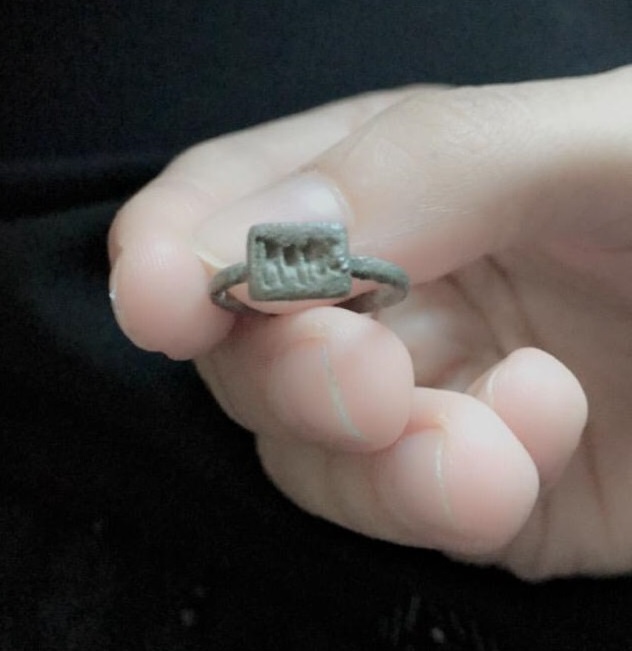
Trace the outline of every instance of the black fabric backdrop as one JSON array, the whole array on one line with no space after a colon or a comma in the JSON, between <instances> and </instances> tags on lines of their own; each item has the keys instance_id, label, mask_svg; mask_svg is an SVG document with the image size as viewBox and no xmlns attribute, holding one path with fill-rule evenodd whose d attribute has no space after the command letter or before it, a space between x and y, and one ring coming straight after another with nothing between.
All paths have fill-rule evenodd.
<instances>
[{"instance_id":1,"label":"black fabric backdrop","mask_svg":"<svg viewBox=\"0 0 632 651\"><path fill-rule=\"evenodd\" d=\"M365 539L301 513L280 496L260 472L249 435L227 421L188 365L136 350L119 334L109 310L105 234L117 206L177 152L196 141L361 91L419 81L481 83L588 73L632 62L632 3L628 0L506 0L344 0L296 1L132 0L54 2L19 0L3 8L0 26L0 643L1 650L262 650L475 649L632 649L632 582L629 578L568 580L528 586L502 572L450 563L437 553L401 548Z\"/></svg>"}]
</instances>

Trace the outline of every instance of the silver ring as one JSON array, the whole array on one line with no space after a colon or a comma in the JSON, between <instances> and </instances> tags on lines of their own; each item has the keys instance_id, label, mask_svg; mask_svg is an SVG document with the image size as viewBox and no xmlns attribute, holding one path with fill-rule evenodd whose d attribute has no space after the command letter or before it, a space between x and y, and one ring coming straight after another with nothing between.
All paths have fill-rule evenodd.
<instances>
[{"instance_id":1,"label":"silver ring","mask_svg":"<svg viewBox=\"0 0 632 651\"><path fill-rule=\"evenodd\" d=\"M342 224L325 222L285 223L256 224L248 231L247 262L232 265L219 271L211 280L210 293L213 303L227 310L241 314L262 314L259 310L247 306L229 291L234 286L247 282L249 297L257 301L291 301L345 297L351 293L352 278L375 281L384 286L341 302L337 306L358 312L372 312L392 305L404 299L409 289L409 279L401 267L379 258L349 255L347 230Z\"/></svg>"}]
</instances>

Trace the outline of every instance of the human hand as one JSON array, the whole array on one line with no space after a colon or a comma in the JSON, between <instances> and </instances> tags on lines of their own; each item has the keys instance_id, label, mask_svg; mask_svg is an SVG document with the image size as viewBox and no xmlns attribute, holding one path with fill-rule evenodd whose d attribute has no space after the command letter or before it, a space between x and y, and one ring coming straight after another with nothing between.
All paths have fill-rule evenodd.
<instances>
[{"instance_id":1,"label":"human hand","mask_svg":"<svg viewBox=\"0 0 632 651\"><path fill-rule=\"evenodd\" d=\"M162 351L176 359L194 358L201 375L228 414L255 434L262 465L279 488L305 510L367 535L409 545L435 548L461 558L499 564L524 577L537 578L570 573L610 573L632 569L632 436L632 67L593 77L480 88L412 88L357 97L199 145L182 155L119 212L110 234L114 306L121 328L141 348ZM207 294L211 271L244 259L246 231L253 222L343 220L349 228L352 253L386 258L406 268L413 286L408 300L372 318L327 305L289 304L281 317L239 318L212 305Z\"/></svg>"}]
</instances>

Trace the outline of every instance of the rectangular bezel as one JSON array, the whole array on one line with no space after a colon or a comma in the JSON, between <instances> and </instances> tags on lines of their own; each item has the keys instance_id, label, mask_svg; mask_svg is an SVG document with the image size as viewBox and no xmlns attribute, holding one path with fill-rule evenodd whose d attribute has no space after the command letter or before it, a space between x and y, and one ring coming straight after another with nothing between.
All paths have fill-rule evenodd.
<instances>
[{"instance_id":1,"label":"rectangular bezel","mask_svg":"<svg viewBox=\"0 0 632 651\"><path fill-rule=\"evenodd\" d=\"M347 232L342 224L332 222L312 223L284 223L255 225L248 231L247 258L249 273L249 294L251 299L264 301L283 300L298 300L320 298L336 298L350 294L352 281L348 261L349 256Z\"/></svg>"}]
</instances>

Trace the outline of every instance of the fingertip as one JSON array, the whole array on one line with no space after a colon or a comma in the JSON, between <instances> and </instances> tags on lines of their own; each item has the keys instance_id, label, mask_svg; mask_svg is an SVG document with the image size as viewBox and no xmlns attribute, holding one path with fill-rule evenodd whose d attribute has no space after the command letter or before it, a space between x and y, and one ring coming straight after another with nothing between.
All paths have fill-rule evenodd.
<instances>
[{"instance_id":1,"label":"fingertip","mask_svg":"<svg viewBox=\"0 0 632 651\"><path fill-rule=\"evenodd\" d=\"M543 484L550 485L559 477L578 445L587 420L588 410L587 398L579 381L567 367L554 357L542 350L534 348L523 348L513 352L476 382L471 393L494 409L525 447L535 462Z\"/></svg>"},{"instance_id":2,"label":"fingertip","mask_svg":"<svg viewBox=\"0 0 632 651\"><path fill-rule=\"evenodd\" d=\"M205 353L225 336L232 326L235 317L213 305L208 295L209 278L207 272L192 250L191 233L209 209L203 198L181 179L164 174L155 179L127 202L119 211L111 227L108 239L108 250L112 265L110 280L110 295L115 316L123 332L140 348L150 351L159 351L174 359L188 359Z\"/></svg>"},{"instance_id":3,"label":"fingertip","mask_svg":"<svg viewBox=\"0 0 632 651\"><path fill-rule=\"evenodd\" d=\"M410 414L414 378L410 356L401 342L391 331L369 318L338 308L325 307L312 309L297 315L281 318L291 325L290 344L271 367L269 382L272 409L289 430L305 438L342 450L367 451L379 449L389 445L401 435Z\"/></svg>"},{"instance_id":4,"label":"fingertip","mask_svg":"<svg viewBox=\"0 0 632 651\"><path fill-rule=\"evenodd\" d=\"M115 315L122 330L136 345L145 350L162 352L174 359L189 359L207 351L225 336L232 326L235 317L211 304L207 290L208 281L205 270L184 244L174 240L156 237L142 242L120 254L112 271L110 293Z\"/></svg>"},{"instance_id":5,"label":"fingertip","mask_svg":"<svg viewBox=\"0 0 632 651\"><path fill-rule=\"evenodd\" d=\"M513 368L513 382L519 382L524 400L538 393L540 412L547 414L547 419L551 426L566 430L578 442L577 436L585 427L588 415L588 404L587 397L578 379L570 369L554 356L541 349L533 348L523 348L513 352L508 358Z\"/></svg>"},{"instance_id":6,"label":"fingertip","mask_svg":"<svg viewBox=\"0 0 632 651\"><path fill-rule=\"evenodd\" d=\"M420 409L440 410L441 417L427 420L421 428L417 422L385 457L381 465L379 482L380 492L399 530L398 535L403 542L440 549L452 553L471 555L493 553L508 543L518 532L533 509L539 490L538 474L530 457L513 435L491 410L466 396L448 396L446 391L432 395L423 389L427 403Z\"/></svg>"}]
</instances>

